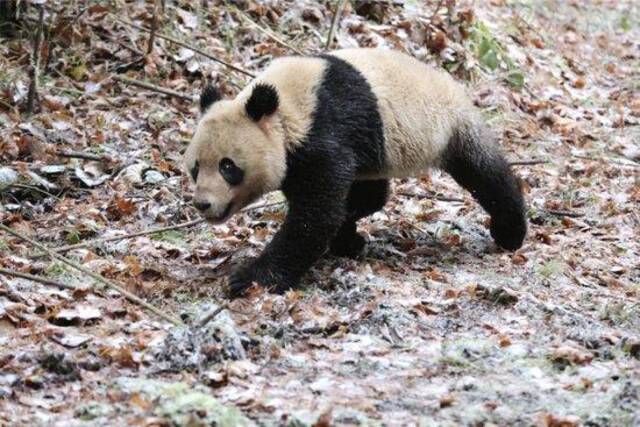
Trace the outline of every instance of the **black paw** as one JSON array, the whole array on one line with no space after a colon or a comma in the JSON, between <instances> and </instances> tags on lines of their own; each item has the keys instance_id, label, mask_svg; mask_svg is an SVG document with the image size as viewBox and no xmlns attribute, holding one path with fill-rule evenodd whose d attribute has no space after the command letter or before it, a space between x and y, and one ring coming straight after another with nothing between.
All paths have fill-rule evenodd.
<instances>
[{"instance_id":1,"label":"black paw","mask_svg":"<svg viewBox=\"0 0 640 427\"><path fill-rule=\"evenodd\" d=\"M524 216L515 215L507 218L492 218L490 230L491 235L497 244L503 248L512 251L519 249L522 245L526 234L527 228L526 220Z\"/></svg>"},{"instance_id":2,"label":"black paw","mask_svg":"<svg viewBox=\"0 0 640 427\"><path fill-rule=\"evenodd\" d=\"M259 283L257 279L253 262L247 262L234 268L230 276L229 276L227 293L230 298L235 298L243 296L250 287L254 285L254 283Z\"/></svg>"},{"instance_id":3,"label":"black paw","mask_svg":"<svg viewBox=\"0 0 640 427\"><path fill-rule=\"evenodd\" d=\"M270 269L261 265L257 260L250 260L236 267L232 272L229 278L228 285L228 296L231 298L237 298L245 295L250 288L256 284L263 287L272 292L281 293L293 287L294 283L284 278L284 275L278 274Z\"/></svg>"},{"instance_id":4,"label":"black paw","mask_svg":"<svg viewBox=\"0 0 640 427\"><path fill-rule=\"evenodd\" d=\"M330 253L336 256L342 257L355 258L363 251L365 244L365 239L359 234L354 232L347 235L339 235L335 238L330 247Z\"/></svg>"}]
</instances>

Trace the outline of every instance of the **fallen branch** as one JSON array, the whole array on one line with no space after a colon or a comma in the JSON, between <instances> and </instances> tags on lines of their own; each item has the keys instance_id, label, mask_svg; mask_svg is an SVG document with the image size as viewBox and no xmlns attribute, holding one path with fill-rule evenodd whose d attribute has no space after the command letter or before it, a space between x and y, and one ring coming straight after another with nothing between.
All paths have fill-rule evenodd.
<instances>
[{"instance_id":1,"label":"fallen branch","mask_svg":"<svg viewBox=\"0 0 640 427\"><path fill-rule=\"evenodd\" d=\"M196 326L199 328L203 327L220 313L228 307L228 303L225 302L218 307L199 321Z\"/></svg>"},{"instance_id":2,"label":"fallen branch","mask_svg":"<svg viewBox=\"0 0 640 427\"><path fill-rule=\"evenodd\" d=\"M198 224L204 222L204 218L195 220L170 226L144 230L137 232L116 236L93 240L76 244L68 245L51 249L53 251L57 253L61 253L76 249L92 246L96 244L101 243L122 240L151 234L160 233L167 231L190 227Z\"/></svg>"},{"instance_id":3,"label":"fallen branch","mask_svg":"<svg viewBox=\"0 0 640 427\"><path fill-rule=\"evenodd\" d=\"M462 198L458 198L454 197L444 196L434 193L418 194L406 192L399 191L395 193L400 196L432 199L445 202L454 202L463 203L465 200Z\"/></svg>"},{"instance_id":4,"label":"fallen branch","mask_svg":"<svg viewBox=\"0 0 640 427\"><path fill-rule=\"evenodd\" d=\"M144 230L128 234L93 240L89 241L60 247L51 249L53 251L57 253L66 252L70 250L92 246L99 243L122 240L141 236L164 232L167 231L186 228L199 224L205 221L203 218L198 219L170 226ZM285 203L283 202L274 202L252 207L248 207L241 210L241 212L245 212L269 207Z\"/></svg>"},{"instance_id":5,"label":"fallen branch","mask_svg":"<svg viewBox=\"0 0 640 427\"><path fill-rule=\"evenodd\" d=\"M573 157L585 160L593 161L598 162L605 162L613 164L635 168L640 168L640 164L639 164L632 160L626 159L633 163L622 162L616 159L604 157L605 156L599 157L595 157L578 155L574 155Z\"/></svg>"},{"instance_id":6,"label":"fallen branch","mask_svg":"<svg viewBox=\"0 0 640 427\"><path fill-rule=\"evenodd\" d=\"M337 25L340 19L341 14L346 0L339 0L336 7L327 38L325 46L325 51L331 48L335 32Z\"/></svg>"},{"instance_id":7,"label":"fallen branch","mask_svg":"<svg viewBox=\"0 0 640 427\"><path fill-rule=\"evenodd\" d=\"M546 212L551 215L558 216L571 217L576 218L585 216L585 214L580 212L576 212L567 210L547 210Z\"/></svg>"},{"instance_id":8,"label":"fallen branch","mask_svg":"<svg viewBox=\"0 0 640 427\"><path fill-rule=\"evenodd\" d=\"M528 165L548 164L552 162L545 160L537 160L532 160L513 161L509 162L510 167L511 166Z\"/></svg>"},{"instance_id":9,"label":"fallen branch","mask_svg":"<svg viewBox=\"0 0 640 427\"><path fill-rule=\"evenodd\" d=\"M153 51L153 48L156 34L158 25L158 10L159 4L158 0L155 0L154 2L152 19L150 33L148 41L146 55L150 55Z\"/></svg>"},{"instance_id":10,"label":"fallen branch","mask_svg":"<svg viewBox=\"0 0 640 427\"><path fill-rule=\"evenodd\" d=\"M429 21L432 25L435 18L443 5L444 1L445 0L439 0L439 2L436 6L432 14L429 19Z\"/></svg>"},{"instance_id":11,"label":"fallen branch","mask_svg":"<svg viewBox=\"0 0 640 427\"><path fill-rule=\"evenodd\" d=\"M250 77L255 77L254 74L239 67L229 63L214 56L198 48L192 46L185 42L163 34L161 33L156 33L156 37L186 48L205 57L223 65L233 70L244 74ZM128 21L119 18L115 15L111 14L115 20L121 23L145 32L151 32L151 30Z\"/></svg>"},{"instance_id":12,"label":"fallen branch","mask_svg":"<svg viewBox=\"0 0 640 427\"><path fill-rule=\"evenodd\" d=\"M72 290L79 290L76 287L63 283L52 280L42 277L18 271L2 268L0 268L0 274L8 276L17 277L40 283L48 285L57 287L61 289Z\"/></svg>"},{"instance_id":13,"label":"fallen branch","mask_svg":"<svg viewBox=\"0 0 640 427\"><path fill-rule=\"evenodd\" d=\"M168 314L118 285L106 279L100 275L65 257L56 253L42 244L24 235L1 223L0 224L0 229L22 240L47 253L50 258L57 260L74 268L89 276L96 281L114 290L122 295L130 301L143 307L175 325L179 326L184 324L181 320Z\"/></svg>"},{"instance_id":14,"label":"fallen branch","mask_svg":"<svg viewBox=\"0 0 640 427\"><path fill-rule=\"evenodd\" d=\"M39 15L38 22L33 44L33 52L31 60L31 65L29 73L30 75L30 83L27 97L26 112L28 114L32 114L39 97L38 92L38 87L39 73L41 58L41 47L44 29L44 7L40 4L37 5Z\"/></svg>"},{"instance_id":15,"label":"fallen branch","mask_svg":"<svg viewBox=\"0 0 640 427\"><path fill-rule=\"evenodd\" d=\"M170 96L187 100L192 102L196 99L189 95L185 94L169 89L158 86L145 82L141 81L118 75L112 75L112 78L117 81L127 84L129 84L143 88Z\"/></svg>"},{"instance_id":16,"label":"fallen branch","mask_svg":"<svg viewBox=\"0 0 640 427\"><path fill-rule=\"evenodd\" d=\"M304 53L300 50L278 37L275 33L268 29L263 27L254 21L244 12L235 6L225 1L225 4L244 19L246 21L260 31L282 46L291 50L299 55L304 56Z\"/></svg>"},{"instance_id":17,"label":"fallen branch","mask_svg":"<svg viewBox=\"0 0 640 427\"><path fill-rule=\"evenodd\" d=\"M77 158L86 160L97 161L107 161L110 159L105 156L88 153L67 150L63 150L56 153L59 157L72 158Z\"/></svg>"}]
</instances>

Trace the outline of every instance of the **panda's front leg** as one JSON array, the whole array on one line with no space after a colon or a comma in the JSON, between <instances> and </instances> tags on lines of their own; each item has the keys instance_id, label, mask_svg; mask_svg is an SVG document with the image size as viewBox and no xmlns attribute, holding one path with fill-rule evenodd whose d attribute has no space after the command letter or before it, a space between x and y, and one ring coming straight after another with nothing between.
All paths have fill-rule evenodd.
<instances>
[{"instance_id":1,"label":"panda's front leg","mask_svg":"<svg viewBox=\"0 0 640 427\"><path fill-rule=\"evenodd\" d=\"M256 283L272 291L283 292L297 285L304 274L327 250L330 243L346 219L347 194L352 181L352 174L341 171L332 172L329 167L322 174L307 170L307 174L301 171L300 176L294 177L283 189L289 203L289 212L282 226L259 257L241 265L232 272L229 281L229 296L234 297L241 296L252 284Z\"/></svg>"}]
</instances>

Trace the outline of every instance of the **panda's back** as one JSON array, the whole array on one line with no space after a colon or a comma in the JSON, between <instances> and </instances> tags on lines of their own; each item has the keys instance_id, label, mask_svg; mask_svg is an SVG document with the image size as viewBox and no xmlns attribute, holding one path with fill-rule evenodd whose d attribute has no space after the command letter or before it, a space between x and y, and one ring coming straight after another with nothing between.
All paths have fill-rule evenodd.
<instances>
[{"instance_id":1,"label":"panda's back","mask_svg":"<svg viewBox=\"0 0 640 427\"><path fill-rule=\"evenodd\" d=\"M406 54L390 50L365 48L334 51L333 55L349 63L361 73L367 81L376 97L384 128L385 146L387 167L386 175L399 177L411 175L427 167L435 164L448 143L453 131L474 113L474 108L463 86L445 72L431 67Z\"/></svg>"},{"instance_id":2,"label":"panda's back","mask_svg":"<svg viewBox=\"0 0 640 427\"><path fill-rule=\"evenodd\" d=\"M335 117L329 120L319 117L326 109L328 102L336 104L334 109L345 114L358 114L354 109L345 108L347 102L355 103L352 107L363 108L362 99L356 100L353 85L360 91L368 90L373 94L375 114L370 114L371 109L367 109L371 128L380 127L380 137L364 138L360 143L366 145L358 147L361 154L370 156L367 162L376 169L362 174L362 178L389 176L401 177L410 176L436 163L455 130L475 112L463 86L443 71L434 69L403 53L386 49L359 48L338 50L324 56L300 57L288 57L277 59L254 81L272 83L278 90L281 101L281 113L285 119L287 142L290 146L295 146L307 140L306 136L318 126L330 127L337 125ZM337 74L350 74L348 87L336 85ZM363 134L363 128L354 129L354 135ZM239 95L249 94L253 83ZM352 118L347 116L343 119L348 123ZM353 144L359 143L356 135ZM381 140L379 144L369 140Z\"/></svg>"}]
</instances>

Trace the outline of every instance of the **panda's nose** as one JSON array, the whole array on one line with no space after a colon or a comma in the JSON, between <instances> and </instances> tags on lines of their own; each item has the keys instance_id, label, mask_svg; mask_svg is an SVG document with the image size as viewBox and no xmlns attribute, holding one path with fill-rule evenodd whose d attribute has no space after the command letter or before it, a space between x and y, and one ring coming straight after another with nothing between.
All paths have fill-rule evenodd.
<instances>
[{"instance_id":1,"label":"panda's nose","mask_svg":"<svg viewBox=\"0 0 640 427\"><path fill-rule=\"evenodd\" d=\"M203 212L210 208L211 207L211 203L203 201L194 201L194 205L198 210Z\"/></svg>"}]
</instances>

